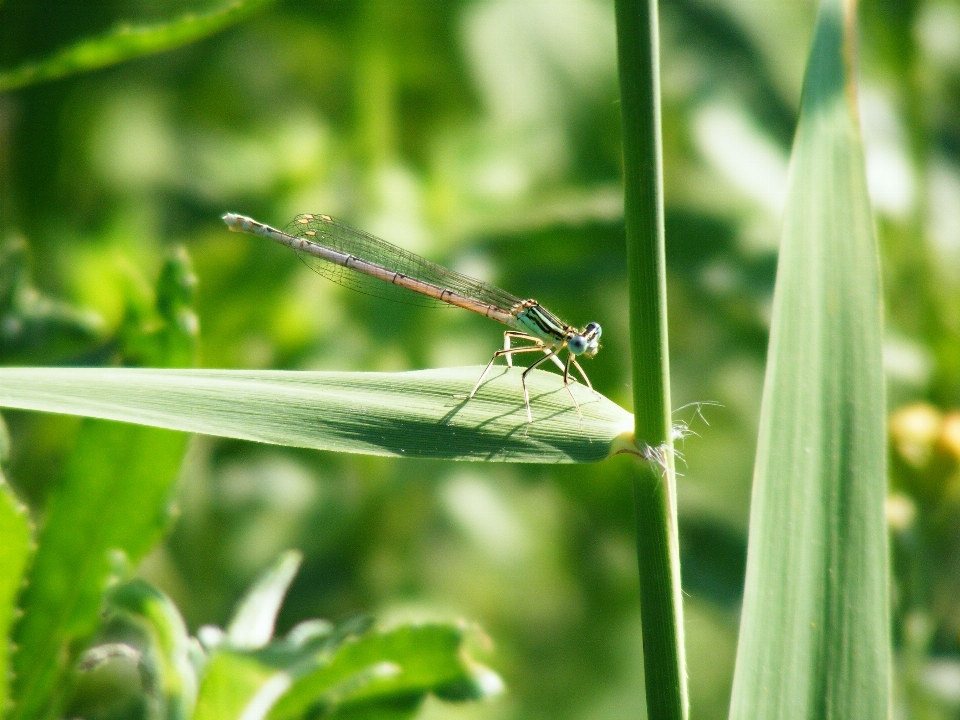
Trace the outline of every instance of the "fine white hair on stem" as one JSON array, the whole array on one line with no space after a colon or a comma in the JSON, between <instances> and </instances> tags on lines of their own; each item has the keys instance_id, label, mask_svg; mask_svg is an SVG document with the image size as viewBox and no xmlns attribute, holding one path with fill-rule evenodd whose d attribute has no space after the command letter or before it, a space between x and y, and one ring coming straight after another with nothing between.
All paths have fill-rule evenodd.
<instances>
[{"instance_id":1,"label":"fine white hair on stem","mask_svg":"<svg viewBox=\"0 0 960 720\"><path fill-rule=\"evenodd\" d=\"M709 423L703 413L703 407L707 406L718 407L722 407L721 403L714 401L696 401L684 405L674 410L673 415L688 408L694 408L694 412L688 421L681 420L672 424L671 429L671 439L675 441L678 440L682 441L692 435L699 437L699 434L691 428L691 424L698 418L709 427Z\"/></svg>"},{"instance_id":2,"label":"fine white hair on stem","mask_svg":"<svg viewBox=\"0 0 960 720\"><path fill-rule=\"evenodd\" d=\"M655 447L645 444L641 449L641 455L652 464L656 465L660 470L662 476L665 476L669 469L669 453L673 452L675 456L677 454L667 442Z\"/></svg>"},{"instance_id":3,"label":"fine white hair on stem","mask_svg":"<svg viewBox=\"0 0 960 720\"><path fill-rule=\"evenodd\" d=\"M692 430L686 422L681 421L674 423L671 427L671 439L675 441L682 441L692 435L699 437L699 433Z\"/></svg>"},{"instance_id":4,"label":"fine white hair on stem","mask_svg":"<svg viewBox=\"0 0 960 720\"><path fill-rule=\"evenodd\" d=\"M709 423L701 410L705 407L723 407L723 405L716 401L693 401L673 410L673 414L679 413L681 411L691 407L695 408L693 417L691 419L691 423L694 418L699 417L704 424L709 426ZM687 423L682 424L687 425Z\"/></svg>"},{"instance_id":5,"label":"fine white hair on stem","mask_svg":"<svg viewBox=\"0 0 960 720\"><path fill-rule=\"evenodd\" d=\"M654 446L645 443L641 444L639 455L659 468L661 476L666 476L670 466L671 457L686 465L685 455L673 446L674 441L682 441L692 435L699 437L698 433L691 429L690 423L681 420L671 424L670 441ZM701 409L706 406L722 407L721 403L713 401L695 401L682 406L674 410L674 414L692 406L695 410L690 422L699 417L705 425L710 426ZM681 478L682 474L676 472L674 467L674 473Z\"/></svg>"}]
</instances>

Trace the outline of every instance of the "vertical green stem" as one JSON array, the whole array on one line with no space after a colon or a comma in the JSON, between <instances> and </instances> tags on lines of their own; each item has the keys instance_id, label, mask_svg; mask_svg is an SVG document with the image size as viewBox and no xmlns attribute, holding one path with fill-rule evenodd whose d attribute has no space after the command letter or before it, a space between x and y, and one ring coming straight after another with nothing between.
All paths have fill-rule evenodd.
<instances>
[{"instance_id":1,"label":"vertical green stem","mask_svg":"<svg viewBox=\"0 0 960 720\"><path fill-rule=\"evenodd\" d=\"M659 72L658 14L656 0L616 0L616 12L623 137L627 254L630 285L630 311L635 433L639 450L657 449L664 462L638 462L634 484L645 676L648 716L657 720L687 718L687 696L677 534L675 482L672 452L667 334Z\"/></svg>"}]
</instances>

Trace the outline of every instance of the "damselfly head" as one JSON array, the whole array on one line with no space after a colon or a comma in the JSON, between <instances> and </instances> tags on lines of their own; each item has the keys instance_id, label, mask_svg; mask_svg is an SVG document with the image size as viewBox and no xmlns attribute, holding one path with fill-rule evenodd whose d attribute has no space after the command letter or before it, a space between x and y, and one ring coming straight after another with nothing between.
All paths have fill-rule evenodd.
<instances>
[{"instance_id":1,"label":"damselfly head","mask_svg":"<svg viewBox=\"0 0 960 720\"><path fill-rule=\"evenodd\" d=\"M583 331L572 335L567 341L568 348L573 355L584 355L591 358L595 356L599 350L599 340L602 331L600 325L596 323L589 323Z\"/></svg>"},{"instance_id":2,"label":"damselfly head","mask_svg":"<svg viewBox=\"0 0 960 720\"><path fill-rule=\"evenodd\" d=\"M603 328L597 323L593 322L587 325L584 331L584 337L587 339L588 343L585 355L592 358L597 354L600 348L599 342Z\"/></svg>"}]
</instances>

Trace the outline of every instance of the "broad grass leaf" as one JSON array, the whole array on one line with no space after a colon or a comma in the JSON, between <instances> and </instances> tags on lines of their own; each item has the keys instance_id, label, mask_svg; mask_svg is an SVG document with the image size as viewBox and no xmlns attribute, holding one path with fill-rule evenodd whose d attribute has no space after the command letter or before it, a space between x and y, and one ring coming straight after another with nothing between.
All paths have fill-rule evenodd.
<instances>
[{"instance_id":1,"label":"broad grass leaf","mask_svg":"<svg viewBox=\"0 0 960 720\"><path fill-rule=\"evenodd\" d=\"M800 119L794 143L779 262L753 490L746 586L730 717L736 720L810 720L888 717L890 677L887 544L884 510L886 471L884 379L881 364L881 303L878 256L866 185L851 63L855 22L852 3L825 0L821 4L805 80Z\"/></svg>"},{"instance_id":2,"label":"broad grass leaf","mask_svg":"<svg viewBox=\"0 0 960 720\"><path fill-rule=\"evenodd\" d=\"M551 463L599 461L617 450L613 442L632 427L632 416L611 401L576 383L569 386L583 408L581 421L558 374L534 371L528 378L534 422L528 425L520 387L520 370L495 369L473 399L465 399L483 368L470 367L399 373L362 373L137 369L115 368L0 368L0 406L81 415L255 441L336 451L423 458Z\"/></svg>"}]
</instances>

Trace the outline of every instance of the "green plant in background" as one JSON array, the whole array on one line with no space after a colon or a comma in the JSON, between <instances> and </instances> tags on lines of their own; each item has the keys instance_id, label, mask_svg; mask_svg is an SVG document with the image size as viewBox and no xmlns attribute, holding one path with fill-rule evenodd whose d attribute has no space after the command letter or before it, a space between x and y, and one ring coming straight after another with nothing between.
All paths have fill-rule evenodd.
<instances>
[{"instance_id":1,"label":"green plant in background","mask_svg":"<svg viewBox=\"0 0 960 720\"><path fill-rule=\"evenodd\" d=\"M70 712L80 714L91 711L83 703L97 700L97 685L108 681L111 664L132 664L141 677L144 698L120 698L118 712L133 712L121 703L145 702L151 717L210 719L236 717L267 718L297 718L320 714L332 717L404 717L415 711L428 691L453 701L495 696L502 686L496 674L469 661L465 647L471 628L450 624L410 624L391 630L374 630L370 619L356 618L337 627L323 620L301 621L283 638L273 637L275 617L301 561L298 552L287 552L265 572L238 605L228 627L202 626L198 638L190 637L175 605L161 591L138 579L112 589L106 597L107 635L80 656L80 682ZM109 641L110 636L121 638L139 631L143 650L136 651L127 643Z\"/></svg>"},{"instance_id":2,"label":"green plant in background","mask_svg":"<svg viewBox=\"0 0 960 720\"><path fill-rule=\"evenodd\" d=\"M261 8L273 0L235 0L226 6L201 14L189 13L173 21L143 26L121 25L101 36L79 42L56 53L52 57L39 61L29 62L0 74L0 91L6 91L116 64L143 56L165 51L197 40L220 30L240 20Z\"/></svg>"},{"instance_id":3,"label":"green plant in background","mask_svg":"<svg viewBox=\"0 0 960 720\"><path fill-rule=\"evenodd\" d=\"M111 577L124 576L123 562L136 564L162 536L167 526L170 498L186 443L182 435L154 429L89 420L83 423L62 482L46 501L45 519L18 604L23 616L11 636L18 650L12 658L13 698L12 717L37 717L59 710L66 697L65 684L77 643L85 641L97 628L103 593ZM151 365L184 365L192 362L198 326L190 307L195 281L184 253L178 253L167 262L157 286L154 304L131 302L113 351L122 358Z\"/></svg>"},{"instance_id":4,"label":"green plant in background","mask_svg":"<svg viewBox=\"0 0 960 720\"><path fill-rule=\"evenodd\" d=\"M79 425L13 413L13 476L40 523L33 561L26 513L3 486L0 628L13 628L12 685L2 687L14 717L309 717L458 717L458 705L435 705L428 695L461 701L497 694L501 681L467 656L462 623L407 623L405 605L451 607L492 627L511 694L474 712L546 717L620 717L647 709L652 718L688 715L686 644L692 715L726 717L730 662L742 569L743 487L724 479L744 472L753 426L728 410L686 448L689 479L676 484L670 390L684 400L712 397L690 379L709 374L729 407L760 364L765 334L760 305L773 263L743 239L771 234L761 213L711 188L690 161L691 145L721 168L778 171L778 154L741 117L753 114L783 145L793 128L789 81L801 54L768 50L794 16L785 7L744 15L738 3L665 2L662 137L657 3L622 1L614 8L573 0L540 17L532 4L491 2L393 10L376 3L314 11L281 6L246 29L189 49L190 67L228 68L185 76L175 64L153 66L157 88L173 87L190 120L163 120L164 91L144 90L138 74L62 81L115 84L103 100L54 100L41 89L20 91L25 108L51 103L90 145L98 192L110 200L92 204L82 183L62 182L74 201L52 232L39 220L52 152L25 130L22 153L38 171L16 170L38 190L13 201L36 249L98 313L81 312L31 285L22 241L7 242L0 264L0 347L5 363L139 366L0 369L0 404L98 418ZM852 79L853 7L823 0L814 33L789 174L751 511L749 565L731 717L885 717L889 706L883 402L879 281ZM437 357L472 358L472 319L427 319L420 311L279 281L294 263L260 246L243 245L206 222L228 208L272 218L327 205L367 217L356 222L394 241L422 239L421 217L448 246L477 235L512 276L506 287L542 286L565 317L599 316L607 329L598 385L612 400L575 388L585 416L579 421L556 374L532 374L534 423L527 427L515 370L497 376L464 405L479 367L396 373L193 370L198 307L204 322L204 365L376 368L457 364ZM247 2L92 36L0 72L0 88L23 87L189 43L244 17L265 3ZM899 423L900 539L910 538L914 496L939 510L951 495L929 490L955 463L947 419L919 439L908 421ZM950 701L933 697L930 654L942 647L918 598L907 616L903 680L911 707L933 718ZM134 271L110 269L114 252L155 264L157 238L189 236L202 283L197 297L186 255L173 253L152 293ZM165 546L148 554L170 526L170 502L186 438L170 429L359 455L313 455L197 438L184 463L183 515ZM490 126L471 126L450 32L455 19L472 58ZM282 554L220 631L213 626L251 573L294 544L305 548L304 583L291 586L300 556ZM607 61L590 53L600 36L612 51L615 14L621 105L606 103L613 84L590 83ZM380 605L402 619L375 629L363 621L301 621ZM728 66L742 68L751 85L738 104L710 94ZM619 211L616 115L622 116L627 264L622 272ZM483 478L423 458L523 461L526 466L490 466ZM776 193L744 174L732 182L778 215ZM634 573L623 560L635 522L642 594L638 624ZM640 457L552 471L539 482L544 466L602 460L624 450ZM69 451L62 482L48 491L40 484ZM945 323L935 344L949 368L951 330ZM666 298L670 296L673 379L668 374ZM682 552L688 628L685 642L679 591ZM667 286L666 251L675 248L676 284ZM529 37L524 62L498 64ZM641 631L646 693L635 682ZM619 488L634 479L635 516ZM484 269L484 253L452 258ZM629 378L636 414L621 410ZM343 101L344 68L358 95ZM400 466L360 454L408 457ZM327 125L313 122L309 104L322 108ZM897 21L924 27L919 10ZM485 551L463 552L458 533ZM729 161L735 141L750 152ZM923 525L930 542L947 531ZM621 298L629 286L629 328ZM507 76L526 89L511 96Z\"/></svg>"}]
</instances>

